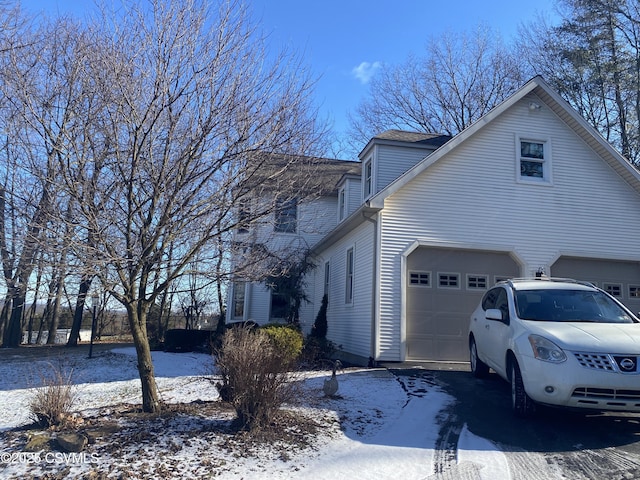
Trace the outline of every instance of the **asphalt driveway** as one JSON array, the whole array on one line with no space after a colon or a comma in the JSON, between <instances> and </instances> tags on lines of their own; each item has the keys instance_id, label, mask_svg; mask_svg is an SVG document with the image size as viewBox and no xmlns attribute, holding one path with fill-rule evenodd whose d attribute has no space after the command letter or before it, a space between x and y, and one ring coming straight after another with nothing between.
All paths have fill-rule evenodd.
<instances>
[{"instance_id":1,"label":"asphalt driveway","mask_svg":"<svg viewBox=\"0 0 640 480\"><path fill-rule=\"evenodd\" d=\"M541 408L533 418L521 419L514 417L510 408L510 386L492 372L487 379L475 379L464 364L447 368L423 366L411 368L387 366L398 378L401 383L409 385L418 378L422 383L438 385L456 399L446 412L438 444L436 471L431 478L467 478L457 462L456 450L460 433L465 427L475 435L493 442L507 457L512 479L565 479L624 480L640 478L640 415L619 413L587 413L545 408Z\"/></svg>"}]
</instances>

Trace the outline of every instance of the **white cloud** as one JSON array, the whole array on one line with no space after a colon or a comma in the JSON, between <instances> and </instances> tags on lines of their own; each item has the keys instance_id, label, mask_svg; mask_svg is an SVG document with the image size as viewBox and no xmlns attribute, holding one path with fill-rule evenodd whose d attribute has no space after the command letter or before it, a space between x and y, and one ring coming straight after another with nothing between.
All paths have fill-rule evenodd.
<instances>
[{"instance_id":1,"label":"white cloud","mask_svg":"<svg viewBox=\"0 0 640 480\"><path fill-rule=\"evenodd\" d=\"M370 81L373 76L382 66L381 62L376 61L372 63L367 62L363 62L357 66L352 69L352 73L356 79L358 79L362 84L366 84Z\"/></svg>"}]
</instances>

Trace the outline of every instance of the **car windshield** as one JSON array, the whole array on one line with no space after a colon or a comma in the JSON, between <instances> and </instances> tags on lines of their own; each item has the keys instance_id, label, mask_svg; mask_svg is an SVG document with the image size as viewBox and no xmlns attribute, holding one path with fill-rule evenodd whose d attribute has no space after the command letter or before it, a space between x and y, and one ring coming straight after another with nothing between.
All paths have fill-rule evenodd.
<instances>
[{"instance_id":1,"label":"car windshield","mask_svg":"<svg viewBox=\"0 0 640 480\"><path fill-rule=\"evenodd\" d=\"M545 321L568 322L626 323L635 323L634 318L616 302L605 294L599 291L556 289L540 289L538 290L523 290L515 292L516 308L519 318L526 320Z\"/></svg>"}]
</instances>

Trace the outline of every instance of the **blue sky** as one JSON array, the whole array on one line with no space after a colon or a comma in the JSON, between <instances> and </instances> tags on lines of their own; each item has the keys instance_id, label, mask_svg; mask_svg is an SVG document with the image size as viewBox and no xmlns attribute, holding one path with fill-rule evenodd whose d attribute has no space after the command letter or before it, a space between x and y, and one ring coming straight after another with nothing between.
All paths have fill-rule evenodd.
<instances>
[{"instance_id":1,"label":"blue sky","mask_svg":"<svg viewBox=\"0 0 640 480\"><path fill-rule=\"evenodd\" d=\"M346 131L348 125L347 114L355 108L368 92L367 82L371 75L385 64L399 64L411 54L420 54L428 38L449 31L471 31L480 24L486 25L501 33L507 41L516 34L519 25L533 19L538 11L553 16L555 0L324 0L248 0L258 21L269 36L270 44L276 49L286 45L302 53L314 76L319 77L316 92L321 114L332 122L335 132L339 135ZM81 16L94 9L92 0L23 0L22 4L28 9L38 11L73 13Z\"/></svg>"}]
</instances>

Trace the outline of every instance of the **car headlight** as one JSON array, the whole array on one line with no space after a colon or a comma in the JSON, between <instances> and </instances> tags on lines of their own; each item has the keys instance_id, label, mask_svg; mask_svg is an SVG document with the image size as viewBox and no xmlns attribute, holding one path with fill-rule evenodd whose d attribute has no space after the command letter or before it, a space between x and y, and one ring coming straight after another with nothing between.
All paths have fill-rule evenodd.
<instances>
[{"instance_id":1,"label":"car headlight","mask_svg":"<svg viewBox=\"0 0 640 480\"><path fill-rule=\"evenodd\" d=\"M530 335L528 338L532 348L534 357L540 360L548 362L557 363L564 362L567 358L562 349L548 339L538 335Z\"/></svg>"}]
</instances>

